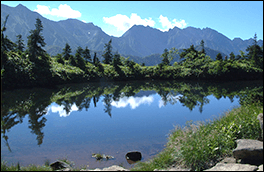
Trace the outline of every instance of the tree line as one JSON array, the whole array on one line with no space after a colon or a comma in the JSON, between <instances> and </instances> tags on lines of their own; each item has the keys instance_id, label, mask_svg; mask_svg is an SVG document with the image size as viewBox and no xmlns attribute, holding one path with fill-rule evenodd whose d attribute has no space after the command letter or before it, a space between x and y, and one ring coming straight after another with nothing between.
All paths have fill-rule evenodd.
<instances>
[{"instance_id":1,"label":"tree line","mask_svg":"<svg viewBox=\"0 0 264 172\"><path fill-rule=\"evenodd\" d=\"M3 88L13 88L39 86L47 87L65 83L74 82L97 81L103 78L108 80L157 79L199 79L212 80L263 79L263 45L261 48L257 43L257 35L254 36L254 43L246 48L246 53L240 50L240 55L235 56L233 52L230 53L229 58L227 56L223 58L220 53L216 56L216 60L212 60L210 56L207 56L204 47L204 41L201 40L200 45L202 48L201 52L194 49L194 44L180 53L176 48L167 49L166 47L161 57L163 62L155 66L146 66L143 64L139 64L128 58L124 58L117 52L113 53L112 48L112 39L104 45L103 60L100 61L95 51L92 58L90 51L86 45L85 49L79 46L76 51L75 55L71 55L72 51L70 45L66 43L62 53L55 56L51 56L43 49L46 44L42 35L43 27L40 19L36 18L35 29L29 32L27 44L27 49L25 46L21 35L17 35L17 40L15 43L8 39L4 34L6 30L6 23L8 19L8 14L1 29L1 79ZM181 61L170 64L174 57L179 53Z\"/></svg>"}]
</instances>

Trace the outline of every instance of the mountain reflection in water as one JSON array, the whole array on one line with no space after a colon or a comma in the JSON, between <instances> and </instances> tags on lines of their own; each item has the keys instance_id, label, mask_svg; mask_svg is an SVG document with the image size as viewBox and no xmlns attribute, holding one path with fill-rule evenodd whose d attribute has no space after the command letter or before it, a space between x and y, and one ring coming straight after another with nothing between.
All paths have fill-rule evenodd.
<instances>
[{"instance_id":1,"label":"mountain reflection in water","mask_svg":"<svg viewBox=\"0 0 264 172\"><path fill-rule=\"evenodd\" d=\"M194 120L192 121L210 119L231 108L254 97L263 99L263 81L232 82L224 83L161 81L131 82L91 83L65 85L60 86L55 89L33 88L35 89L22 89L2 92L1 115L1 158L11 163L19 161L21 165L36 164L43 165L45 160L52 162L58 158L67 158L72 161L78 166L88 164L90 168L105 167L114 164L121 164L127 168L133 166L126 162L125 156L127 152L136 150L142 152L142 161L146 161L161 151L166 143L166 137L175 125L184 125L187 120ZM92 157L92 153L102 153L116 157L112 160L97 162ZM35 138L38 142L33 142Z\"/></svg>"}]
</instances>

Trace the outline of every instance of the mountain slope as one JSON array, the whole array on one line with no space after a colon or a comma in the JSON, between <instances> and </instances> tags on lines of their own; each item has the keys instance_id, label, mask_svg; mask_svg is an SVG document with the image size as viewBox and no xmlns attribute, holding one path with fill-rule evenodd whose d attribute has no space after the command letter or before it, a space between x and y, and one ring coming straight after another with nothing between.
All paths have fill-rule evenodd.
<instances>
[{"instance_id":1,"label":"mountain slope","mask_svg":"<svg viewBox=\"0 0 264 172\"><path fill-rule=\"evenodd\" d=\"M27 46L27 36L29 36L29 31L35 28L36 17L41 19L43 26L43 34L46 44L45 48L48 53L53 53L50 55L55 55L63 49L68 42L73 51L80 45L84 49L87 45L90 50L97 51L104 51L104 46L111 38L112 40L113 52L117 51L121 54L142 57L148 56L152 54L162 54L164 49L174 47L178 49L189 48L191 44L198 46L203 38L206 48L229 55L233 51L235 55L239 54L239 50L245 51L246 48L253 43L253 39L244 40L237 38L231 40L222 34L210 28L201 29L192 27L189 27L182 29L175 27L166 32L163 32L157 29L147 26L135 25L120 37L115 37L107 35L100 27L96 26L92 23L85 23L76 19L69 19L56 22L45 18L36 12L31 11L26 7L21 4L15 7L11 7L1 4L1 26L6 16L9 13L5 34L15 43L17 34L22 34L22 38ZM259 45L263 45L263 40L258 40Z\"/></svg>"}]
</instances>

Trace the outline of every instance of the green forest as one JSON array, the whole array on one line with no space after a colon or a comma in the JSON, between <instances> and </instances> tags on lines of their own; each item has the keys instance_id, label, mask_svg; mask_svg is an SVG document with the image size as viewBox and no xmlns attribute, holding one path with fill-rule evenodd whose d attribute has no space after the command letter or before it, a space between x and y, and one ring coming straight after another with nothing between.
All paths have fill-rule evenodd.
<instances>
[{"instance_id":1,"label":"green forest","mask_svg":"<svg viewBox=\"0 0 264 172\"><path fill-rule=\"evenodd\" d=\"M43 28L40 18L36 18L35 29L29 32L27 46L25 46L21 35L17 35L17 42L12 42L4 33L8 28L5 27L8 20L8 14L5 20L4 25L1 29L1 76L2 88L6 89L10 89L28 87L54 87L55 85L69 83L77 83L91 81L109 81L144 80L148 79L153 80L212 80L217 81L252 80L263 79L263 47L257 46L257 34L254 35L254 43L246 48L246 52L240 51L240 55L235 56L233 52L227 57L222 57L220 53L217 55L216 60L212 60L210 56L206 55L204 48L204 41L202 39L200 45L203 47L201 51L196 51L193 44L181 53L175 48L165 49L161 56L162 62L154 66L146 66L143 64L139 64L128 58L122 57L118 52L112 53L112 40L105 44L102 63L94 52L93 57L87 46L85 48L79 47L73 56L70 45L67 42L62 53L55 56L51 56L43 49L46 45L45 40L42 34ZM171 64L171 62L178 53L182 61Z\"/></svg>"}]
</instances>

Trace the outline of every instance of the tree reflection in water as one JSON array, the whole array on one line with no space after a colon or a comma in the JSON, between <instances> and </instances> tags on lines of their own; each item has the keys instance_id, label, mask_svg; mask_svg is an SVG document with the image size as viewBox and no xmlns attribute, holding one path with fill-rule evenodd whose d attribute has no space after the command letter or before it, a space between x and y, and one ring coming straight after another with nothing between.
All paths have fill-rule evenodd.
<instances>
[{"instance_id":1,"label":"tree reflection in water","mask_svg":"<svg viewBox=\"0 0 264 172\"><path fill-rule=\"evenodd\" d=\"M41 88L31 89L22 89L11 91L6 91L2 92L1 114L1 133L7 147L11 152L11 149L8 143L8 138L7 134L10 129L19 123L22 123L26 115L29 115L29 127L32 133L36 135L37 144L40 146L43 142L44 136L43 129L47 120L44 116L47 112L47 109L50 104L54 102L63 107L67 115L72 111L72 106L75 104L80 112L84 107L87 112L89 108L92 100L95 108L101 96L104 98L102 100L105 107L103 111L112 117L112 107L111 102L119 100L125 96L129 97L134 95L140 91L154 91L161 96L163 106L166 106L169 102L172 105L179 101L184 106L192 111L197 105L201 114L203 110L203 106L209 103L207 96L212 95L218 99L228 97L232 103L234 97L239 98L240 105L242 102L252 101L256 99L263 101L263 85L262 81L256 81L219 83L197 82L161 81L138 81L136 82L115 82L100 84L102 83L90 83L62 86L55 89L45 89Z\"/></svg>"}]
</instances>

